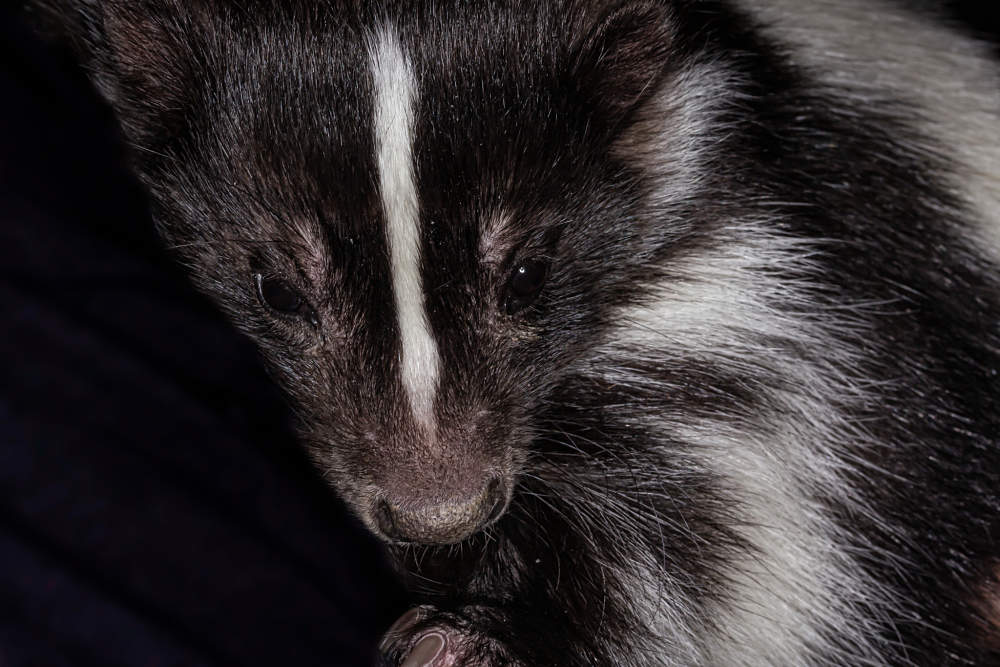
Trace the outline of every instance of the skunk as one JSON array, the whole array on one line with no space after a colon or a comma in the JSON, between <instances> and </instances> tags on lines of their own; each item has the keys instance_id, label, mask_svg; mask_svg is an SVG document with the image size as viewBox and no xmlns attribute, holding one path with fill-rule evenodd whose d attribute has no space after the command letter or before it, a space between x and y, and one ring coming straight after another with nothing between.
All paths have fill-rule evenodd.
<instances>
[{"instance_id":1,"label":"skunk","mask_svg":"<svg viewBox=\"0 0 1000 667\"><path fill-rule=\"evenodd\" d=\"M1000 665L1000 71L993 49L950 24L927 1L912 7L887 0L29 0L27 9L43 33L67 42L119 119L135 172L148 190L157 229L194 281L254 341L295 407L302 441L328 484L386 545L413 593L415 608L387 633L378 660L387 665L683 665Z\"/></svg>"}]
</instances>

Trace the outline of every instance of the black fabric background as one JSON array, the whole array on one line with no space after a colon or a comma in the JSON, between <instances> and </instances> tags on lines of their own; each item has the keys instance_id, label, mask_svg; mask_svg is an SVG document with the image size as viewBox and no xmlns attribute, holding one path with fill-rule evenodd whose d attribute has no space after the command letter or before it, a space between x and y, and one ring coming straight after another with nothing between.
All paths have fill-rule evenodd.
<instances>
[{"instance_id":1,"label":"black fabric background","mask_svg":"<svg viewBox=\"0 0 1000 667\"><path fill-rule=\"evenodd\" d=\"M403 609L404 599L383 565L376 543L353 521L314 476L288 430L283 405L259 367L252 345L234 333L160 252L139 189L124 171L113 120L72 67L32 38L6 8L0 20L0 665L370 665L377 636Z\"/></svg>"}]
</instances>

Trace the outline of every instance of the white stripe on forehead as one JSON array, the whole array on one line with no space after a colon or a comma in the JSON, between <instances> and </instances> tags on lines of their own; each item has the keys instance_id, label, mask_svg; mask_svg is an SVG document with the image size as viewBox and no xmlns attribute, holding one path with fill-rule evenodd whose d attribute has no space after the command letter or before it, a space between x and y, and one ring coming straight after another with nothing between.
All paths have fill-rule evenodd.
<instances>
[{"instance_id":1,"label":"white stripe on forehead","mask_svg":"<svg viewBox=\"0 0 1000 667\"><path fill-rule=\"evenodd\" d=\"M410 64L391 26L383 26L372 38L369 50L375 90L374 122L377 162L391 263L393 288L401 342L401 379L417 423L433 428L433 404L439 376L439 355L426 315L420 271L420 241L419 210L412 156L414 102L417 94L416 83Z\"/></svg>"}]
</instances>

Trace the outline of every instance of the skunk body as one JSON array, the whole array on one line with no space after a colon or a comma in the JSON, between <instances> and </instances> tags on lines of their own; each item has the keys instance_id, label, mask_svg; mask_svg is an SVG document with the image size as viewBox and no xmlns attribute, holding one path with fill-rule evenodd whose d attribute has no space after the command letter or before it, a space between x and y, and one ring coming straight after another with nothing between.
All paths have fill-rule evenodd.
<instances>
[{"instance_id":1,"label":"skunk body","mask_svg":"<svg viewBox=\"0 0 1000 667\"><path fill-rule=\"evenodd\" d=\"M255 340L298 411L303 439L324 476L364 522L387 540L422 609L418 618L386 639L382 661L395 665L431 633L445 641L433 665L1000 665L1000 72L990 49L924 12L863 0L564 0L473 3L59 0L33 6L42 29L68 37L120 119L163 235L202 288Z\"/></svg>"}]
</instances>

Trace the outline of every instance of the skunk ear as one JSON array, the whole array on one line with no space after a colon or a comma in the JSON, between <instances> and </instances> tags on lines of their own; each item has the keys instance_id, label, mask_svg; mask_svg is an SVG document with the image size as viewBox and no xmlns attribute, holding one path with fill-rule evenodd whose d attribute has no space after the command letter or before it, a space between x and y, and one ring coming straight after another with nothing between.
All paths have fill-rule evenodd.
<instances>
[{"instance_id":1,"label":"skunk ear","mask_svg":"<svg viewBox=\"0 0 1000 667\"><path fill-rule=\"evenodd\" d=\"M160 0L106 0L102 3L104 38L107 50L104 61L113 72L116 89L109 92L113 103L121 102L116 97L126 97L133 102L155 104L163 108L176 107L179 99L185 95L185 86L190 85L186 70L190 61L186 56L197 34L184 30L185 13L171 3Z\"/></svg>"},{"instance_id":2,"label":"skunk ear","mask_svg":"<svg viewBox=\"0 0 1000 667\"><path fill-rule=\"evenodd\" d=\"M190 81L187 70L193 36L185 28L186 14L174 0L39 0L35 22L44 34L71 46L99 92L116 110L127 135L137 141L169 121L169 116L182 107Z\"/></svg>"},{"instance_id":3,"label":"skunk ear","mask_svg":"<svg viewBox=\"0 0 1000 667\"><path fill-rule=\"evenodd\" d=\"M611 132L620 129L630 114L655 92L668 66L667 60L672 39L671 23L668 10L659 3L644 1L627 1L614 8L599 21L577 48L573 75L577 83L579 93L594 109L597 121Z\"/></svg>"}]
</instances>

